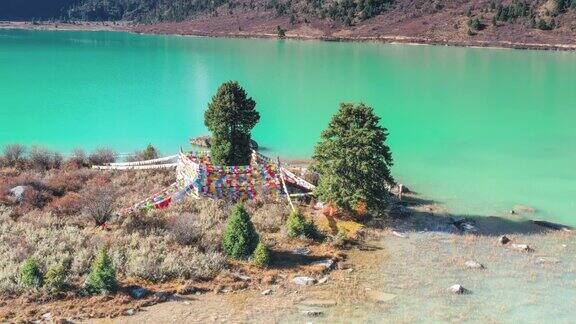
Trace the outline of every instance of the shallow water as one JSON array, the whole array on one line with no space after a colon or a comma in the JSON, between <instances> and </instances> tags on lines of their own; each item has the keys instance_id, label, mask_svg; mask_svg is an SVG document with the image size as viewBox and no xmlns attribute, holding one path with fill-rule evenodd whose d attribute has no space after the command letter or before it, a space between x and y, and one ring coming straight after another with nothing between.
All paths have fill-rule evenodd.
<instances>
[{"instance_id":1,"label":"shallow water","mask_svg":"<svg viewBox=\"0 0 576 324\"><path fill-rule=\"evenodd\" d=\"M1 30L0 38L0 145L13 142L44 144L65 152L78 145L89 149L101 145L111 146L121 152L130 152L151 142L168 155L187 143L187 138L205 133L203 110L219 84L230 79L239 80L256 102L262 118L254 133L255 139L268 150L267 154L291 157L308 157L322 130L341 101L363 101L373 106L391 132L390 142L396 163L393 170L395 176L428 197L447 204L450 212L476 215L503 214L515 204L530 205L539 211L533 218L543 218L576 225L576 128L576 53L399 45L201 38L170 36L149 36L104 32L42 32Z\"/></svg>"}]
</instances>

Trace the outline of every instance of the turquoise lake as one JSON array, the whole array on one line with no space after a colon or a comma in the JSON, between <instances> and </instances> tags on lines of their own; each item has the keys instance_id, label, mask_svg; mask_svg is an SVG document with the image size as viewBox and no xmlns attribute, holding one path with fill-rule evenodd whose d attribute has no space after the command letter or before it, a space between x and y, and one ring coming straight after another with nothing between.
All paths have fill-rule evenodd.
<instances>
[{"instance_id":1,"label":"turquoise lake","mask_svg":"<svg viewBox=\"0 0 576 324\"><path fill-rule=\"evenodd\" d=\"M109 32L45 32L0 30L0 146L9 143L40 144L66 153L78 145L89 150L105 144L121 152L131 152L152 142L165 154L172 154L192 136L206 134L202 113L220 83L237 79L255 100L262 117L253 135L268 155L295 158L309 158L321 132L341 102L364 102L374 107L390 133L389 143L395 158L393 174L403 183L433 200L446 204L450 212L459 215L506 215L515 203L537 208L537 213L529 216L576 225L576 52L529 51L362 43L229 39L139 35Z\"/></svg>"}]
</instances>

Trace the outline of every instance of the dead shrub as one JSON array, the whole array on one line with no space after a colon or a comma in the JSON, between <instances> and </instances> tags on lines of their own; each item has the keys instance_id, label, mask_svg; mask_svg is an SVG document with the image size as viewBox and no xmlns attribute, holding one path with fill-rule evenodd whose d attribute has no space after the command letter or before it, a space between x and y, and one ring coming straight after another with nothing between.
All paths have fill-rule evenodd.
<instances>
[{"instance_id":1,"label":"dead shrub","mask_svg":"<svg viewBox=\"0 0 576 324\"><path fill-rule=\"evenodd\" d=\"M256 208L252 213L252 221L256 227L258 231L273 233L279 232L283 227L289 213L289 210L287 206L282 204L276 203L268 203L270 204L265 204L259 208Z\"/></svg>"},{"instance_id":2,"label":"dead shrub","mask_svg":"<svg viewBox=\"0 0 576 324\"><path fill-rule=\"evenodd\" d=\"M103 147L99 148L98 148L88 156L88 161L90 165L103 165L115 162L117 154L112 150L108 148Z\"/></svg>"},{"instance_id":3,"label":"dead shrub","mask_svg":"<svg viewBox=\"0 0 576 324\"><path fill-rule=\"evenodd\" d=\"M80 212L82 208L82 198L79 193L71 192L67 192L64 196L57 198L49 203L47 207L49 211L57 215L63 216L67 216L76 214Z\"/></svg>"},{"instance_id":4,"label":"dead shrub","mask_svg":"<svg viewBox=\"0 0 576 324\"><path fill-rule=\"evenodd\" d=\"M203 236L203 232L204 232L210 229L206 226L202 226L203 224L193 215L189 213L185 213L171 218L168 227L175 240L182 245L192 245L199 242Z\"/></svg>"},{"instance_id":5,"label":"dead shrub","mask_svg":"<svg viewBox=\"0 0 576 324\"><path fill-rule=\"evenodd\" d=\"M85 152L85 151L80 148L74 148L71 153L71 155L68 160L69 163L72 163L78 167L84 167L88 166L88 158Z\"/></svg>"},{"instance_id":6,"label":"dead shrub","mask_svg":"<svg viewBox=\"0 0 576 324\"><path fill-rule=\"evenodd\" d=\"M17 144L12 144L4 146L3 155L4 164L11 167L15 167L25 162L26 149L23 145Z\"/></svg>"},{"instance_id":7,"label":"dead shrub","mask_svg":"<svg viewBox=\"0 0 576 324\"><path fill-rule=\"evenodd\" d=\"M23 211L29 211L35 209L41 209L45 207L49 203L52 198L52 194L49 190L39 187L27 186L24 191L22 200L20 205Z\"/></svg>"},{"instance_id":8,"label":"dead shrub","mask_svg":"<svg viewBox=\"0 0 576 324\"><path fill-rule=\"evenodd\" d=\"M83 205L83 211L86 216L94 222L96 226L102 226L112 218L116 205L118 190L116 186L108 184L101 186L90 186L81 192Z\"/></svg>"},{"instance_id":9,"label":"dead shrub","mask_svg":"<svg viewBox=\"0 0 576 324\"><path fill-rule=\"evenodd\" d=\"M47 181L47 185L53 189L57 195L63 195L69 192L77 192L81 190L87 183L92 177L94 173L87 170L77 170L75 171L59 172L50 177Z\"/></svg>"}]
</instances>

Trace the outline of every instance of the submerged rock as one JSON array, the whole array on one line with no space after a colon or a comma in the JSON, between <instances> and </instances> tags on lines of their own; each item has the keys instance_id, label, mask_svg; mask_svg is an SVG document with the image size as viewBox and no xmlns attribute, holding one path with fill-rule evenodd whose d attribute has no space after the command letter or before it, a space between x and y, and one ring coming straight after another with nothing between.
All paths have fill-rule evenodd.
<instances>
[{"instance_id":1,"label":"submerged rock","mask_svg":"<svg viewBox=\"0 0 576 324\"><path fill-rule=\"evenodd\" d=\"M465 266L470 269L484 269L484 266L480 263L479 262L472 260L470 260L465 263Z\"/></svg>"},{"instance_id":2,"label":"submerged rock","mask_svg":"<svg viewBox=\"0 0 576 324\"><path fill-rule=\"evenodd\" d=\"M514 205L511 211L512 214L519 214L534 213L535 211L535 209L531 207L523 205Z\"/></svg>"},{"instance_id":3,"label":"submerged rock","mask_svg":"<svg viewBox=\"0 0 576 324\"><path fill-rule=\"evenodd\" d=\"M300 276L298 277L294 277L292 280L292 282L298 285L313 285L316 283L316 279L310 277Z\"/></svg>"},{"instance_id":4,"label":"submerged rock","mask_svg":"<svg viewBox=\"0 0 576 324\"><path fill-rule=\"evenodd\" d=\"M499 238L499 243L503 245L505 245L510 242L510 239L506 236L504 235Z\"/></svg>"},{"instance_id":5,"label":"submerged rock","mask_svg":"<svg viewBox=\"0 0 576 324\"><path fill-rule=\"evenodd\" d=\"M469 290L468 290L459 284L455 284L455 285L450 286L448 290L453 293L456 294L465 294L469 293Z\"/></svg>"}]
</instances>

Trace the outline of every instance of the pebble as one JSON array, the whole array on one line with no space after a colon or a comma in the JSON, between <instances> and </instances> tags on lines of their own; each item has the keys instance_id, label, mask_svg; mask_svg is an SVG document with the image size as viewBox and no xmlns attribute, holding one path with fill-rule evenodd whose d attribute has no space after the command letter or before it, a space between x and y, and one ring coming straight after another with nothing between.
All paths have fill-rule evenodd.
<instances>
[{"instance_id":1,"label":"pebble","mask_svg":"<svg viewBox=\"0 0 576 324\"><path fill-rule=\"evenodd\" d=\"M131 316L135 314L135 310L133 309L129 309L126 311L126 315Z\"/></svg>"},{"instance_id":2,"label":"pebble","mask_svg":"<svg viewBox=\"0 0 576 324\"><path fill-rule=\"evenodd\" d=\"M322 278L318 280L318 284L323 284L327 282L329 278L329 276L326 276L322 277Z\"/></svg>"},{"instance_id":3,"label":"pebble","mask_svg":"<svg viewBox=\"0 0 576 324\"><path fill-rule=\"evenodd\" d=\"M327 269L331 269L334 265L334 261L330 259L324 259L326 260L321 260L312 262L311 265L319 265L323 266Z\"/></svg>"},{"instance_id":4,"label":"pebble","mask_svg":"<svg viewBox=\"0 0 576 324\"><path fill-rule=\"evenodd\" d=\"M534 249L529 246L530 245L524 244L512 244L512 248L519 251L526 252L534 252Z\"/></svg>"},{"instance_id":5,"label":"pebble","mask_svg":"<svg viewBox=\"0 0 576 324\"><path fill-rule=\"evenodd\" d=\"M455 294L465 294L469 292L469 291L459 284L455 284L455 285L450 286L448 290L451 292Z\"/></svg>"},{"instance_id":6,"label":"pebble","mask_svg":"<svg viewBox=\"0 0 576 324\"><path fill-rule=\"evenodd\" d=\"M316 279L309 277L300 276L298 277L294 277L292 280L292 282L298 285L312 285L316 283Z\"/></svg>"},{"instance_id":7,"label":"pebble","mask_svg":"<svg viewBox=\"0 0 576 324\"><path fill-rule=\"evenodd\" d=\"M269 295L273 292L272 291L271 289L266 289L268 290L263 290L265 291L261 292L261 295Z\"/></svg>"},{"instance_id":8,"label":"pebble","mask_svg":"<svg viewBox=\"0 0 576 324\"><path fill-rule=\"evenodd\" d=\"M396 231L393 231L392 234L398 237L403 238L407 238L407 235L404 234Z\"/></svg>"}]
</instances>

